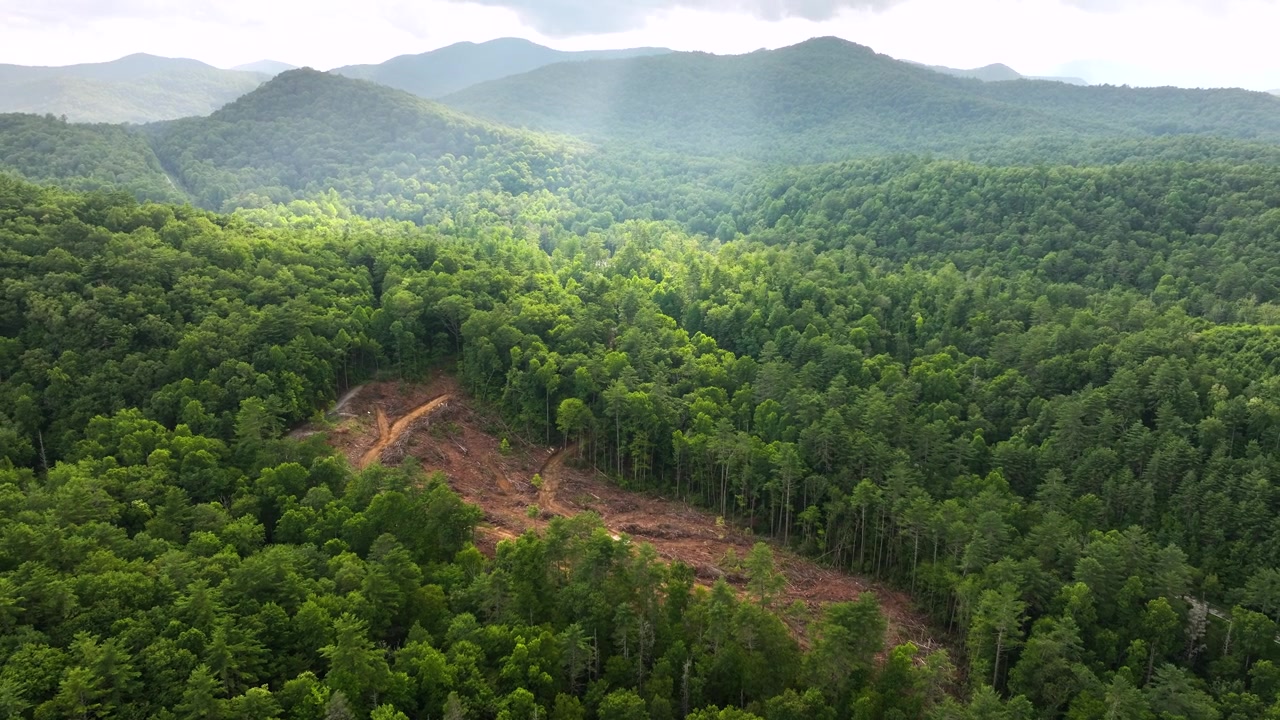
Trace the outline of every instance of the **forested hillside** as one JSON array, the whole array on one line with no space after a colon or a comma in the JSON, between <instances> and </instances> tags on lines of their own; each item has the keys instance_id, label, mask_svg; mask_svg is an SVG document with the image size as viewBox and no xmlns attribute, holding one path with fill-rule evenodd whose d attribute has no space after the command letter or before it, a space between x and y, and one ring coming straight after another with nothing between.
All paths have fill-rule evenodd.
<instances>
[{"instance_id":1,"label":"forested hillside","mask_svg":"<svg viewBox=\"0 0 1280 720\"><path fill-rule=\"evenodd\" d=\"M370 83L303 69L285 73L207 118L191 118L150 128L159 158L198 204L211 208L257 207L264 203L314 197L335 191L359 213L396 216L398 207L408 207L419 222L427 211L435 221L442 207L458 207L466 196L481 192L527 193L543 189L555 190L574 180L573 153L580 147L566 139L559 142L473 120L439 105Z\"/></svg>"},{"instance_id":2,"label":"forested hillside","mask_svg":"<svg viewBox=\"0 0 1280 720\"><path fill-rule=\"evenodd\" d=\"M138 205L122 195L70 196L0 179L0 222L5 415L0 420L6 460L0 474L7 523L0 537L0 589L4 602L0 705L8 716L294 718L444 716L451 717L751 718L736 707L747 705L773 718L852 711L916 715L941 701L954 669L944 653L920 660L914 646L896 648L880 662L885 624L871 595L829 607L809 626L814 643L805 651L768 604L777 578L767 545L746 560L760 592L755 601L739 599L724 583L696 589L688 566L659 564L651 551L611 537L591 517L554 521L546 534L503 543L490 561L469 544L479 510L463 505L440 478L378 468L355 474L320 444L278 440L281 429L382 364L402 374L448 350L390 309L420 267L432 267L469 286L468 301L515 302L529 283L557 284L545 253L496 229L460 240L357 222L334 232L269 231L197 211ZM974 707L1000 706L989 692Z\"/></svg>"},{"instance_id":3,"label":"forested hillside","mask_svg":"<svg viewBox=\"0 0 1280 720\"><path fill-rule=\"evenodd\" d=\"M139 134L121 126L76 124L48 115L0 114L0 171L15 173L34 181L56 183L75 190L113 189L128 192L143 200L180 202L186 198L166 176L158 159L145 138Z\"/></svg>"},{"instance_id":4,"label":"forested hillside","mask_svg":"<svg viewBox=\"0 0 1280 720\"><path fill-rule=\"evenodd\" d=\"M1090 138L1135 138L1185 134L1274 142L1280 140L1280 101L1263 94L1237 90L1205 91L1072 86L1055 82L988 83L949 76L873 53L870 49L834 38L822 38L779 50L732 57L683 52L654 58L558 65L477 86L443 98L447 105L506 124L585 136L605 142L704 154L739 155L786 163L822 161L895 152L929 152L985 160L1019 160L1002 148L1011 142L1023 145L1068 145ZM1069 160L1054 152L1039 152L1039 160Z\"/></svg>"},{"instance_id":5,"label":"forested hillside","mask_svg":"<svg viewBox=\"0 0 1280 720\"><path fill-rule=\"evenodd\" d=\"M53 67L34 67L0 64L0 113L16 112L64 116L75 122L106 123L141 123L207 114L251 90L270 76L266 74L219 69L194 60L166 58L136 53L112 62Z\"/></svg>"},{"instance_id":6,"label":"forested hillside","mask_svg":"<svg viewBox=\"0 0 1280 720\"><path fill-rule=\"evenodd\" d=\"M1179 163L1092 169L1008 169L904 159L786 172L744 188L730 241L699 240L672 224L636 223L579 236L546 224L538 237L514 238L503 222L451 236L351 218L317 218L313 230L264 230L242 221L104 196L72 197L9 182L4 193L5 446L15 469L11 509L57 535L114 525L110 552L143 572L160 558L205 556L270 573L268 559L315 552L293 580L255 586L238 571L198 572L214 609L201 620L160 615L133 604L101 605L82 580L60 616L33 604L59 576L18 544L7 549L15 638L5 676L15 705L57 716L85 696L105 706L238 708L253 701L306 718L337 702L423 713L457 702L477 717L563 712L622 718L615 702L663 718L714 703L777 719L799 707L843 717L921 716L934 703L936 717L1097 717L1118 706L1134 717L1259 717L1275 701L1276 527L1277 427L1274 258L1280 177L1273 168ZM473 521L441 485L328 469L320 447L273 440L356 379L380 371L411 377L458 350L463 382L540 440L573 440L620 484L678 495L840 566L900 584L957 639L969 684L963 706L934 692L945 658L913 667L907 647L874 664L875 645L843 646L840 674L820 674L778 625L768 645L727 646L693 609L651 626L655 645L633 654L614 611L672 613L684 607L675 573L597 616L573 604L573 559L561 581L524 575L568 551L555 539L502 546L492 568L464 552L448 570ZM498 670L534 643L566 653L563 632L582 632L610 663L541 680ZM377 517L408 491L455 508L452 541L403 538ZM163 664L174 694L122 695L97 673L128 658L130 678L147 673L161 642L185 659ZM461 684L463 612L496 644L473 659L478 684ZM397 552L399 590L374 603L367 585ZM444 663L430 690L402 656L415 647ZM108 620L135 612L155 629L122 635ZM197 590L176 580L152 601L160 608ZM289 662L254 665L275 644L290 649ZM823 622L878 623L867 607ZM769 681L750 681L751 657L768 658ZM1205 598L1234 621L1229 629L1189 598ZM715 591L686 600L719 618ZM15 672L48 655L44 680ZM255 644L235 628L263 627ZM67 492L99 492L91 504Z\"/></svg>"},{"instance_id":7,"label":"forested hillside","mask_svg":"<svg viewBox=\"0 0 1280 720\"><path fill-rule=\"evenodd\" d=\"M580 137L515 129L374 83L304 69L286 72L211 115L137 127L71 124L53 116L0 115L0 169L61 188L0 176L0 717L22 718L592 720L1001 719L1272 720L1280 714L1280 104L1262 95L953 79L829 39L733 59L691 54L557 65L453 95L451 102ZM442 422L402 447L402 466L355 469L326 442L325 408L361 382L390 379L418 389L438 374L476 410L496 452L555 448L612 489L701 506L709 532L751 533L752 552L696 569L585 516L517 504L535 529L477 549L474 531L486 514L420 465L437 444L480 467ZM886 645L886 620L871 592L826 606L782 606L773 547L803 554L860 582L910 596L942 649ZM320 435L297 441L286 434L304 421ZM876 154L813 166L793 161Z\"/></svg>"}]
</instances>

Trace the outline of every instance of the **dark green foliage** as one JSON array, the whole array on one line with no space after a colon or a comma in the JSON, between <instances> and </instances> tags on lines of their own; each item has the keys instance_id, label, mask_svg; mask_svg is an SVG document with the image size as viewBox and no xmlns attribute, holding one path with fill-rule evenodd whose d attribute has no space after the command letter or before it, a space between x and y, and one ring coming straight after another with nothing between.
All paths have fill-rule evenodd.
<instances>
[{"instance_id":1,"label":"dark green foliage","mask_svg":"<svg viewBox=\"0 0 1280 720\"><path fill-rule=\"evenodd\" d=\"M109 125L88 125L72 124L52 116L0 114L0 171L19 174L33 181L55 183L74 190L112 190L128 192L143 200L179 202L186 197L172 185L144 137L124 127Z\"/></svg>"},{"instance_id":2,"label":"dark green foliage","mask_svg":"<svg viewBox=\"0 0 1280 720\"><path fill-rule=\"evenodd\" d=\"M0 376L0 396L7 420L38 442L14 448L21 461L38 448L45 461L106 450L89 420L126 407L141 407L169 426L183 422L195 433L236 440L239 450L248 453L278 436L283 425L305 419L344 384L375 368L381 350L370 336L377 324L368 268L348 265L348 254L318 238L315 242L278 239L260 229L186 208L138 204L123 194L70 196L0 179L0 333L4 338L5 371ZM207 453L183 460L186 489L203 502L228 489L218 474L219 455ZM76 443L87 436L89 445L76 454ZM145 445L128 452L149 453Z\"/></svg>"},{"instance_id":3,"label":"dark green foliage","mask_svg":"<svg viewBox=\"0 0 1280 720\"><path fill-rule=\"evenodd\" d=\"M576 155L566 146L469 122L433 105L365 84L304 71L287 75L212 119L152 128L163 155L210 204L261 202L233 217L134 201L123 193L76 195L0 180L0 546L0 709L28 717L163 715L329 717L716 717L1263 718L1276 701L1280 405L1279 173L1274 165L1233 163L1238 146L1190 137L1134 144L1175 158L1098 167L1006 167L900 158L768 172L699 161ZM817 613L805 652L768 608L776 585L765 545L749 558L749 601L722 583L695 590L691 569L666 565L584 516L500 545L491 564L467 545L478 515L437 480L380 468L354 475L319 445L278 440L347 386L374 374L413 378L434 364L454 362L464 385L537 443L578 443L576 455L629 487L703 504L788 548L902 588L933 621L910 635L966 648L964 702L946 697L957 675L947 654L885 645L883 616L870 596ZM413 127L422 157L468 159L438 173L412 157L380 187L365 183L405 141L396 128ZM385 107L393 121L348 111L335 87ZM426 228L350 216L346 202L372 215L447 222ZM305 134L278 113L294 104L310 108ZM683 167L670 183L653 181L664 167ZM414 194L428 174L440 192Z\"/></svg>"},{"instance_id":4,"label":"dark green foliage","mask_svg":"<svg viewBox=\"0 0 1280 720\"><path fill-rule=\"evenodd\" d=\"M377 467L355 475L320 444L276 440L284 426L327 401L346 365L390 363L382 344L352 338L385 332L444 336L449 318L412 297L419 268L435 268L456 284L437 289L474 298L475 313L497 312L549 262L541 251L499 236L450 243L420 232L408 240L394 233L271 232L190 209L137 204L123 194L78 196L4 180L0 188L0 232L4 232L4 387L11 436L29 440L0 463L0 628L0 703L14 717L371 718L677 717L707 705L761 708L775 696L805 692L802 650L780 619L721 584L711 591L694 590L690 568L661 564L652 548L616 539L593 516L555 520L543 535L501 543L491 564L470 543L480 510L461 502L440 477ZM410 339L390 354L405 372L419 370L427 348ZM753 569L765 599L773 586L763 545ZM860 625L859 647L880 646L884 626ZM867 693L878 675L861 654L853 661ZM848 648L824 645L825 660L842 664ZM750 717L732 707L715 717ZM373 287L386 307L369 307ZM119 367L151 369L121 376Z\"/></svg>"}]
</instances>

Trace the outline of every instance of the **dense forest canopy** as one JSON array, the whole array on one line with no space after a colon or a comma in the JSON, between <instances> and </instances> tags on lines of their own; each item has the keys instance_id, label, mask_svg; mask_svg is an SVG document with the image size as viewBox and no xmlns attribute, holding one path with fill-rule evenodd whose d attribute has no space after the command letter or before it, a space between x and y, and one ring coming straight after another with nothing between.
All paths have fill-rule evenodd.
<instances>
[{"instance_id":1,"label":"dense forest canopy","mask_svg":"<svg viewBox=\"0 0 1280 720\"><path fill-rule=\"evenodd\" d=\"M188 199L167 178L158 158L144 137L121 126L76 124L50 115L0 114L0 171L15 173L34 181L56 183L73 190L124 190L143 200L182 202Z\"/></svg>"},{"instance_id":2,"label":"dense forest canopy","mask_svg":"<svg viewBox=\"0 0 1280 720\"><path fill-rule=\"evenodd\" d=\"M375 84L306 70L288 72L210 116L136 128L76 125L51 117L0 115L0 162L5 170L61 189L0 175L0 715L18 717L587 719L1083 718L1250 720L1280 717L1280 246L1279 128L1262 95L972 82L888 61L856 46L824 40L727 64L688 54L553 67L477 89L537 98L543 79L585 73L563 93L626 90L601 126L559 125L586 138L514 130ZM454 374L471 398L531 443L564 446L622 487L698 504L764 540L741 563L747 589L698 582L691 568L581 515L499 543L488 558L472 542L483 513L413 464L355 470L322 440L283 437L350 388L371 379L417 380L439 369ZM886 621L872 594L822 608L778 607L774 546L904 590L947 642L944 650L886 646ZM831 80L824 61L852 57L879 71ZM695 78L723 101L693 103L674 79ZM664 102L681 106L681 134L652 121ZM844 161L805 167L758 160L832 159L836 147ZM875 94L893 77L899 94Z\"/></svg>"}]
</instances>

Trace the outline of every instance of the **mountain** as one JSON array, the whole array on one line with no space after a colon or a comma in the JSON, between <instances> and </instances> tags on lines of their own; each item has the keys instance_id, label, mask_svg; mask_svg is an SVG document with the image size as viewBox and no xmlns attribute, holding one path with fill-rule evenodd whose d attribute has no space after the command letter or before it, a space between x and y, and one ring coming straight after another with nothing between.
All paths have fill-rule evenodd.
<instances>
[{"instance_id":1,"label":"mountain","mask_svg":"<svg viewBox=\"0 0 1280 720\"><path fill-rule=\"evenodd\" d=\"M1280 89L1269 90L1268 92L1273 95L1277 95L1280 96Z\"/></svg>"},{"instance_id":2,"label":"mountain","mask_svg":"<svg viewBox=\"0 0 1280 720\"><path fill-rule=\"evenodd\" d=\"M505 38L482 43L463 42L418 55L403 55L377 65L354 65L334 69L333 73L359 79L369 80L428 98L437 98L479 83L528 72L552 64L575 61L622 59L666 54L672 51L659 48L642 48L615 50L572 52L559 51L517 38Z\"/></svg>"},{"instance_id":3,"label":"mountain","mask_svg":"<svg viewBox=\"0 0 1280 720\"><path fill-rule=\"evenodd\" d=\"M986 82L998 82L1025 79L1061 82L1076 85L1089 85L1087 81L1077 77L1025 76L1006 65L998 63L972 69L959 69L936 65L927 65L910 61L905 61L912 64L927 68L936 72L957 77L976 79Z\"/></svg>"},{"instance_id":4,"label":"mountain","mask_svg":"<svg viewBox=\"0 0 1280 720\"><path fill-rule=\"evenodd\" d=\"M985 83L941 74L875 53L871 49L835 38L819 38L788 48L734 56L682 53L624 60L564 63L478 85L441 99L459 110L507 124L538 130L579 135L600 142L708 155L729 155L781 162L806 162L899 152L933 152L966 157L1001 158L1013 147L1050 143L1062 148L1098 138L1137 138L1184 134L1280 143L1280 100L1268 95L1235 90L1211 91L1079 87L1039 81Z\"/></svg>"},{"instance_id":5,"label":"mountain","mask_svg":"<svg viewBox=\"0 0 1280 720\"><path fill-rule=\"evenodd\" d=\"M274 77L274 76L292 69L296 69L297 66L282 62L266 59L254 62L236 66L231 69L237 71L258 73Z\"/></svg>"},{"instance_id":6,"label":"mountain","mask_svg":"<svg viewBox=\"0 0 1280 720\"><path fill-rule=\"evenodd\" d=\"M920 66L941 73L957 77L977 79L986 82L992 82L1022 79L1022 75L1006 65L998 63L972 69L959 69L936 65L929 65L907 61L911 64Z\"/></svg>"},{"instance_id":7,"label":"mountain","mask_svg":"<svg viewBox=\"0 0 1280 720\"><path fill-rule=\"evenodd\" d=\"M92 125L69 123L52 117L21 114L0 114L0 173L14 173L37 182L57 183L73 190L125 190L142 199L159 201L180 202L186 199L167 177L158 159L142 134L123 126L102 124Z\"/></svg>"},{"instance_id":8,"label":"mountain","mask_svg":"<svg viewBox=\"0 0 1280 720\"><path fill-rule=\"evenodd\" d=\"M0 112L13 112L61 115L78 122L138 123L207 114L254 88L267 78L265 74L218 69L195 60L166 58L136 53L112 62L53 67L0 65Z\"/></svg>"},{"instance_id":9,"label":"mountain","mask_svg":"<svg viewBox=\"0 0 1280 720\"><path fill-rule=\"evenodd\" d=\"M395 203L410 200L438 207L462 194L486 190L521 192L561 186L577 146L471 119L437 103L373 83L306 69L287 71L211 115L168 122L146 128L163 165L198 204L212 208L259 206L265 201L285 202L335 191L353 203L358 211L373 216L395 215Z\"/></svg>"}]
</instances>

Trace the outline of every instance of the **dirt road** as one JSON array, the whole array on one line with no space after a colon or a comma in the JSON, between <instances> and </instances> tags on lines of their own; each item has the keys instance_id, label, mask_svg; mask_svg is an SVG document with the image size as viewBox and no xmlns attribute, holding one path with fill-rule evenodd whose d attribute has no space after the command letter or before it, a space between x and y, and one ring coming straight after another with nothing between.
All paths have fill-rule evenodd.
<instances>
[{"instance_id":1,"label":"dirt road","mask_svg":"<svg viewBox=\"0 0 1280 720\"><path fill-rule=\"evenodd\" d=\"M385 412L380 406L377 410L377 424L379 432L379 440L363 455L358 466L363 468L368 466L379 459L383 451L397 441L412 425L418 419L445 405L452 397L446 394L435 398L428 402L419 406L389 426Z\"/></svg>"},{"instance_id":2,"label":"dirt road","mask_svg":"<svg viewBox=\"0 0 1280 720\"><path fill-rule=\"evenodd\" d=\"M565 516L573 515L574 511L559 501L558 494L561 481L565 471L565 461L569 454L576 446L570 446L551 456L544 464L540 471L541 481L538 498L539 506L545 510L556 515Z\"/></svg>"}]
</instances>

